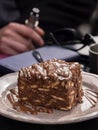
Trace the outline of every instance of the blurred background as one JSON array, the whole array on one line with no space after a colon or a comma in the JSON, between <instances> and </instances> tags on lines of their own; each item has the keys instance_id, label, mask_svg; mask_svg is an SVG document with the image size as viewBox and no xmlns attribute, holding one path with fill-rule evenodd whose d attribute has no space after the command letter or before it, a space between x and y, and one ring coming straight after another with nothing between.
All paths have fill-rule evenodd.
<instances>
[{"instance_id":1,"label":"blurred background","mask_svg":"<svg viewBox=\"0 0 98 130\"><path fill-rule=\"evenodd\" d=\"M80 26L79 25L79 29L83 34L87 33L91 33L93 36L97 36L98 34L98 3L90 19L89 18L89 22L85 23Z\"/></svg>"}]
</instances>

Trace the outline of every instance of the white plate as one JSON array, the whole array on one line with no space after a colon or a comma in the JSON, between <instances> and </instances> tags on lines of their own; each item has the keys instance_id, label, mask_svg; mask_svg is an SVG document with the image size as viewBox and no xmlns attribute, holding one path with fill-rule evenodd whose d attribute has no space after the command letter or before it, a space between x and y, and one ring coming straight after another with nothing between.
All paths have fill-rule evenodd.
<instances>
[{"instance_id":1,"label":"white plate","mask_svg":"<svg viewBox=\"0 0 98 130\"><path fill-rule=\"evenodd\" d=\"M13 73L4 76L0 78L0 114L6 117L16 120L24 122L34 123L43 124L66 124L70 123L79 122L91 119L97 117L98 117L98 103L95 92L92 96L92 94L90 94L93 99L97 101L96 102L95 106L92 107L91 103L86 99L88 98L83 97L83 103L76 106L71 110L69 111L65 111L53 110L55 111L51 114L45 113L38 113L37 115L33 115L21 112L19 112L13 109L13 108L9 101L7 100L6 95L9 89L10 89L17 86L17 73ZM84 90L86 89L90 89L98 92L98 76L96 75L84 72L83 73L83 88L86 96L88 92Z\"/></svg>"}]
</instances>

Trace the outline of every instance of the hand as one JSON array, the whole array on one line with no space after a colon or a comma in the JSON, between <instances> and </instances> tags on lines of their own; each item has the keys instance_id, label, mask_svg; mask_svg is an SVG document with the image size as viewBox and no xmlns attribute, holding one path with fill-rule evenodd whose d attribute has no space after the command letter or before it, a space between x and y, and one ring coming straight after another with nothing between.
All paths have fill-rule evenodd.
<instances>
[{"instance_id":1,"label":"hand","mask_svg":"<svg viewBox=\"0 0 98 130\"><path fill-rule=\"evenodd\" d=\"M0 30L0 53L8 54L9 55L13 55L24 52L28 51L35 48L35 45L39 46L39 47L43 45L44 43L43 39L42 38L43 34L44 36L44 32L41 28L37 27L34 29L31 28L25 25L16 23L10 23L4 27Z\"/></svg>"}]
</instances>

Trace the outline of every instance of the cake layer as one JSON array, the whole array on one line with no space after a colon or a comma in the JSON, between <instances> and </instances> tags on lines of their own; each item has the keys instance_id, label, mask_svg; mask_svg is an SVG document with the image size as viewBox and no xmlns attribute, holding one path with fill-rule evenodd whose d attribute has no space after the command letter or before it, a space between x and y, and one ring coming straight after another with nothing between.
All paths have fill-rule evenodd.
<instances>
[{"instance_id":1,"label":"cake layer","mask_svg":"<svg viewBox=\"0 0 98 130\"><path fill-rule=\"evenodd\" d=\"M28 104L32 106L40 106L48 108L56 109L61 110L68 110L72 108L73 106L82 101L83 92L82 87L82 80L81 67L79 63L75 62L68 62L61 60L53 59L44 62L32 65L29 67L23 68L19 71L18 78L18 83L19 101L23 104Z\"/></svg>"}]
</instances>

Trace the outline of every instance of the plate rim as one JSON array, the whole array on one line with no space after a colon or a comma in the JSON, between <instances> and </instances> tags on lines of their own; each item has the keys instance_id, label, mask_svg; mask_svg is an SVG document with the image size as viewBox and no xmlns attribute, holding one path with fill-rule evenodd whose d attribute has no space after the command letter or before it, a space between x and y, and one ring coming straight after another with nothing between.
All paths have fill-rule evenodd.
<instances>
[{"instance_id":1,"label":"plate rim","mask_svg":"<svg viewBox=\"0 0 98 130\"><path fill-rule=\"evenodd\" d=\"M20 118L19 116L19 112L17 116L16 114L14 115L10 115L9 113L7 114L3 112L4 111L0 109L0 115L1 115L8 118L23 122L31 123L40 124L66 124L79 122L91 119L98 117L98 111L97 111L90 113L89 112L85 115L83 114L82 116L80 113L81 117L77 117L77 118L74 117L69 120L62 120L64 121L60 120L62 121L58 120L60 121L55 121L53 122L45 119L45 122L41 121L37 118L36 119L36 120L32 118L33 119L26 120L28 119L20 115ZM7 74L3 76L0 77L0 80L4 80L5 78L9 78L10 76L14 77L12 76L17 76L18 72L14 72L14 73ZM96 78L98 78L98 75L92 73L86 72L83 71L82 74L85 75L92 76ZM0 102L1 104L1 100ZM6 111L7 113L7 110Z\"/></svg>"}]
</instances>

